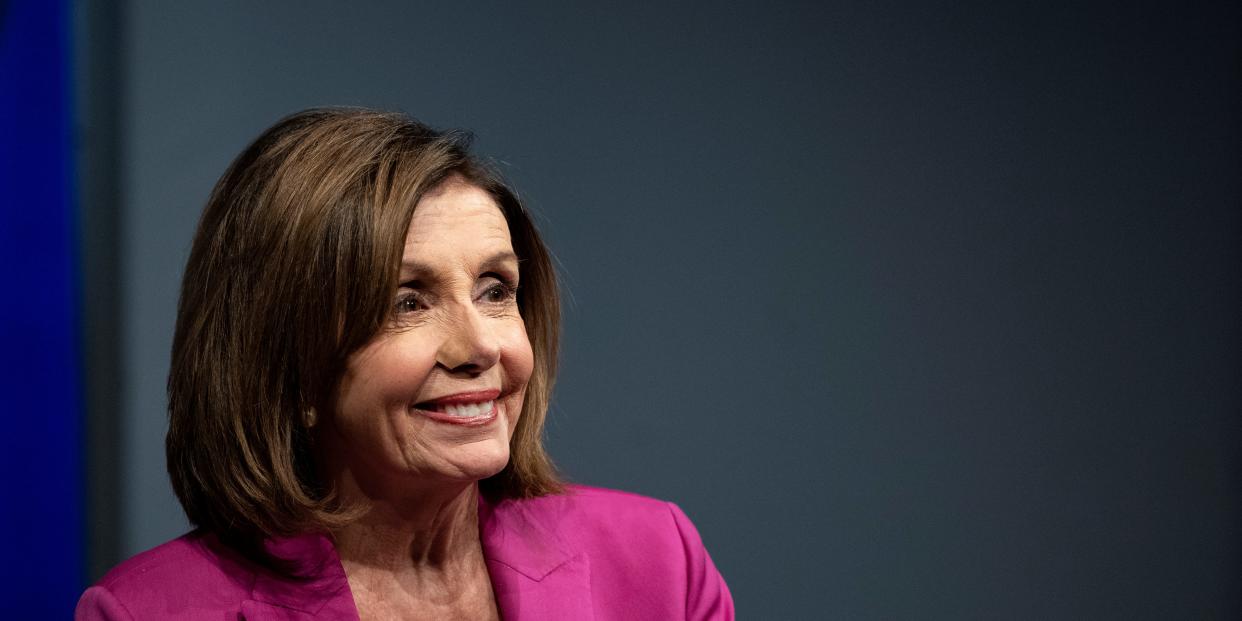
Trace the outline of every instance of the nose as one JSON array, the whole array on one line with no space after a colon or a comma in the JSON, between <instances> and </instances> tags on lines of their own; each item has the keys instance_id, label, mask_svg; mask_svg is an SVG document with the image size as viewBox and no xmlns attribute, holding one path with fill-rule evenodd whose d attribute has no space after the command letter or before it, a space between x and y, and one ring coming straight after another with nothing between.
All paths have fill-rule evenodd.
<instances>
[{"instance_id":1,"label":"nose","mask_svg":"<svg viewBox=\"0 0 1242 621\"><path fill-rule=\"evenodd\" d=\"M497 364L500 356L500 346L498 340L485 319L471 303L461 307L455 312L446 328L445 337L437 353L437 363L450 372L472 375L477 375Z\"/></svg>"}]
</instances>

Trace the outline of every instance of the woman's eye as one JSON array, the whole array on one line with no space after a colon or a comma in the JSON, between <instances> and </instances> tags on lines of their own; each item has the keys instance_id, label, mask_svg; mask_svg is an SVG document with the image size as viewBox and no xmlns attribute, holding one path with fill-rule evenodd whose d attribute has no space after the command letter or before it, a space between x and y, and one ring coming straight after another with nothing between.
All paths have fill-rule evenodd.
<instances>
[{"instance_id":1,"label":"woman's eye","mask_svg":"<svg viewBox=\"0 0 1242 621\"><path fill-rule=\"evenodd\" d=\"M516 287L503 282L496 282L487 288L484 292L482 297L485 302L492 303L506 303L516 297Z\"/></svg>"},{"instance_id":2,"label":"woman's eye","mask_svg":"<svg viewBox=\"0 0 1242 621\"><path fill-rule=\"evenodd\" d=\"M422 310L425 306L416 294L412 292L408 292L399 295L395 304L394 309L397 314L403 314Z\"/></svg>"}]
</instances>

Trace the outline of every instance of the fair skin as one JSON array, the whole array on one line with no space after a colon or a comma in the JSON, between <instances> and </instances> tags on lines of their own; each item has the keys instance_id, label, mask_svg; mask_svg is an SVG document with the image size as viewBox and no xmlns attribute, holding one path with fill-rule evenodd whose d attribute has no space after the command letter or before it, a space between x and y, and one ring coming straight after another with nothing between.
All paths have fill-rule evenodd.
<instances>
[{"instance_id":1,"label":"fair skin","mask_svg":"<svg viewBox=\"0 0 1242 621\"><path fill-rule=\"evenodd\" d=\"M453 177L423 197L414 210L403 254L399 291L395 293L392 325L349 359L330 412L317 437L320 467L345 502L364 508L363 518L332 533L361 619L499 619L480 541L477 517L477 482L504 469L533 364L533 355L516 302L518 268L507 226L499 207L487 193Z\"/></svg>"}]
</instances>

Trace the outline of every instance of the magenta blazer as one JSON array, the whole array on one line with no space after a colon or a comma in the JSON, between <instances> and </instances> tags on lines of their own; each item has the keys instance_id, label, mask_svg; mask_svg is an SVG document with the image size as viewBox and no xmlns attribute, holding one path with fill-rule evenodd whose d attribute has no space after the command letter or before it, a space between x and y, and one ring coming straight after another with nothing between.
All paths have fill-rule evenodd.
<instances>
[{"instance_id":1,"label":"magenta blazer","mask_svg":"<svg viewBox=\"0 0 1242 621\"><path fill-rule=\"evenodd\" d=\"M480 535L499 611L504 620L734 619L733 603L726 585L710 559L693 524L675 504L627 493L572 485L565 494L526 500L506 500L492 506L480 500ZM238 557L209 534L195 531L124 561L82 595L74 618L82 620L193 619L264 621L269 620L359 619L346 576L332 543L322 534L269 541L269 550L295 562L313 577L305 582L290 580Z\"/></svg>"}]
</instances>

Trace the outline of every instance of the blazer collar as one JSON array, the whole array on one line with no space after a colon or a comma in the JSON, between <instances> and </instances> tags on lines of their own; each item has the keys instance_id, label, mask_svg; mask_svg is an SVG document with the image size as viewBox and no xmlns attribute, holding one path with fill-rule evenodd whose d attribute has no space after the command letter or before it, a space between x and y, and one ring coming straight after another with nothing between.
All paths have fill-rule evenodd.
<instances>
[{"instance_id":1,"label":"blazer collar","mask_svg":"<svg viewBox=\"0 0 1242 621\"><path fill-rule=\"evenodd\" d=\"M593 618L589 559L585 553L574 549L558 535L560 513L554 509L562 504L561 498L546 498L539 501L504 500L492 505L480 496L479 505L480 536L498 606L504 619L580 619L588 621ZM537 512L532 509L532 502L540 502L542 509Z\"/></svg>"},{"instance_id":2,"label":"blazer collar","mask_svg":"<svg viewBox=\"0 0 1242 621\"><path fill-rule=\"evenodd\" d=\"M586 554L568 545L558 534L559 512L543 510L536 513L529 506L530 501L506 500L493 504L479 497L479 525L481 542L501 617L509 621L520 619L579 619L589 621L593 618L589 560ZM293 562L303 575L311 576L305 581L293 581L264 570L257 572L250 599L242 603L243 617L248 621L308 621L314 619L359 619L343 567L330 539L324 535L308 534L269 540L266 545L269 552ZM559 499L549 498L541 501L559 507Z\"/></svg>"},{"instance_id":3,"label":"blazer collar","mask_svg":"<svg viewBox=\"0 0 1242 621\"><path fill-rule=\"evenodd\" d=\"M242 615L246 621L306 621L312 619L338 619L357 620L358 615L343 567L333 545L327 536L320 534L308 534L290 537L269 539L265 544L268 553L291 562L300 575L308 577L304 580L292 580L263 569L257 572L250 599L242 603Z\"/></svg>"}]
</instances>

